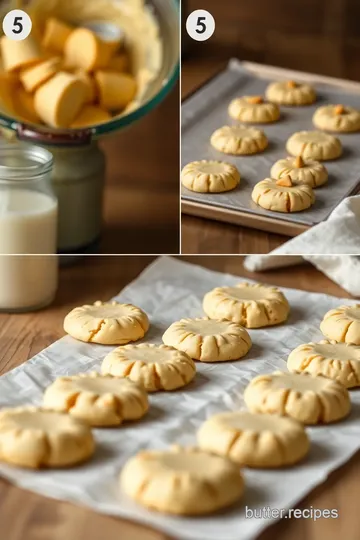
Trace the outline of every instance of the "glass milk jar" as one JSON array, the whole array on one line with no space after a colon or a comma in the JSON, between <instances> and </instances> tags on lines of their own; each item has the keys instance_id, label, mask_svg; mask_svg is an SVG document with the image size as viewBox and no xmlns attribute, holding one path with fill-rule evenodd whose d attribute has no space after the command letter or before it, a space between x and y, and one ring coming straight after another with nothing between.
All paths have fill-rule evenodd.
<instances>
[{"instance_id":1,"label":"glass milk jar","mask_svg":"<svg viewBox=\"0 0 360 540\"><path fill-rule=\"evenodd\" d=\"M36 146L17 144L0 147L0 311L27 311L43 307L52 301L56 293L58 265L56 253L57 245L57 200L51 188L50 179L53 162L52 154L46 150Z\"/></svg>"}]
</instances>

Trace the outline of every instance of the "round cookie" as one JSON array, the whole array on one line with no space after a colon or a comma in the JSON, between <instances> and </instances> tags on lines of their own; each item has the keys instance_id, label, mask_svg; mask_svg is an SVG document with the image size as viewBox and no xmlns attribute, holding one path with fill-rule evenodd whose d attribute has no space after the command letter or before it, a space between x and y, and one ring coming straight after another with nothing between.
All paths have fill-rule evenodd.
<instances>
[{"instance_id":1,"label":"round cookie","mask_svg":"<svg viewBox=\"0 0 360 540\"><path fill-rule=\"evenodd\" d=\"M271 178L275 179L279 179L283 177L290 176L293 185L307 185L314 189L326 183L328 179L328 172L324 165L318 161L310 160L305 160L300 156L295 157L289 157L279 160L272 166L270 174Z\"/></svg>"},{"instance_id":2,"label":"round cookie","mask_svg":"<svg viewBox=\"0 0 360 540\"><path fill-rule=\"evenodd\" d=\"M256 184L252 192L252 200L258 205L267 210L285 213L297 212L305 210L312 206L315 201L315 195L312 188L308 185L304 184L294 184L290 176L285 176L277 180L268 178Z\"/></svg>"},{"instance_id":3,"label":"round cookie","mask_svg":"<svg viewBox=\"0 0 360 540\"><path fill-rule=\"evenodd\" d=\"M278 105L264 101L262 96L243 96L243 97L232 100L228 108L228 112L231 117L242 122L249 123L271 123L277 121L280 116L280 111Z\"/></svg>"},{"instance_id":4,"label":"round cookie","mask_svg":"<svg viewBox=\"0 0 360 540\"><path fill-rule=\"evenodd\" d=\"M290 417L305 424L311 425L329 423L337 421L348 415L351 407L349 394L346 388L338 382L322 376L314 376L307 373L288 373L277 371L273 373L255 377L246 388L244 394L244 401L250 411L256 413L262 413L277 414Z\"/></svg>"},{"instance_id":5,"label":"round cookie","mask_svg":"<svg viewBox=\"0 0 360 540\"><path fill-rule=\"evenodd\" d=\"M101 369L103 373L113 375L117 377L126 377L135 382L140 384L149 392L164 390L170 391L185 386L195 377L196 369L194 362L187 354L172 347L164 345L142 344L138 345L130 345L118 348L109 353L103 361Z\"/></svg>"},{"instance_id":6,"label":"round cookie","mask_svg":"<svg viewBox=\"0 0 360 540\"><path fill-rule=\"evenodd\" d=\"M0 460L16 466L38 469L44 467L69 467L84 461L91 457L95 448L95 444L90 427L68 415L29 406L4 409L0 411Z\"/></svg>"},{"instance_id":7,"label":"round cookie","mask_svg":"<svg viewBox=\"0 0 360 540\"><path fill-rule=\"evenodd\" d=\"M266 90L266 98L271 102L283 105L298 106L311 105L316 99L316 94L313 87L311 85L304 83L298 83L292 80L280 81L270 83Z\"/></svg>"},{"instance_id":8,"label":"round cookie","mask_svg":"<svg viewBox=\"0 0 360 540\"><path fill-rule=\"evenodd\" d=\"M335 342L347 343L355 345L360 345L360 304L356 304L351 306L341 306L326 313L323 320L320 325L320 329L327 338L337 341Z\"/></svg>"},{"instance_id":9,"label":"round cookie","mask_svg":"<svg viewBox=\"0 0 360 540\"><path fill-rule=\"evenodd\" d=\"M144 337L149 328L149 321L146 313L139 308L131 304L122 304L115 301L110 303L105 303L98 301L91 305L86 305L74 309L64 318L64 330L74 338L82 341L110 345L125 344L129 342L138 340Z\"/></svg>"},{"instance_id":10,"label":"round cookie","mask_svg":"<svg viewBox=\"0 0 360 540\"><path fill-rule=\"evenodd\" d=\"M43 408L67 413L79 419L92 426L111 426L120 425L123 421L140 419L147 411L149 406L147 394L143 387L134 383L127 379L121 379L93 372L71 376L59 377L46 390L43 397Z\"/></svg>"},{"instance_id":11,"label":"round cookie","mask_svg":"<svg viewBox=\"0 0 360 540\"><path fill-rule=\"evenodd\" d=\"M290 353L287 362L287 366L290 372L302 372L309 373L314 376L321 375L337 381L341 383L347 388L351 388L360 386L360 346L355 346L330 340L323 340L317 343L308 343L299 346Z\"/></svg>"},{"instance_id":12,"label":"round cookie","mask_svg":"<svg viewBox=\"0 0 360 540\"><path fill-rule=\"evenodd\" d=\"M167 329L162 338L164 343L185 352L192 358L204 362L219 362L239 359L247 354L252 344L251 339L248 333L243 327L236 323L227 321L215 320L204 318L199 318L195 319L183 319L174 323Z\"/></svg>"},{"instance_id":13,"label":"round cookie","mask_svg":"<svg viewBox=\"0 0 360 540\"><path fill-rule=\"evenodd\" d=\"M253 284L244 282L232 287L219 287L212 290L205 295L203 301L203 310L211 319L223 319L232 321L239 324L243 327L250 328L257 328L271 326L285 321L289 315L290 307L286 298L282 292L277 288L258 284Z\"/></svg>"},{"instance_id":14,"label":"round cookie","mask_svg":"<svg viewBox=\"0 0 360 540\"><path fill-rule=\"evenodd\" d=\"M309 159L322 161L335 159L341 156L342 152L342 146L340 140L332 135L324 133L320 131L301 131L293 134L288 140L286 144L286 148L289 153L294 156L300 156L305 160Z\"/></svg>"},{"instance_id":15,"label":"round cookie","mask_svg":"<svg viewBox=\"0 0 360 540\"><path fill-rule=\"evenodd\" d=\"M200 428L197 434L198 445L202 449L228 458L242 466L257 468L275 468L294 464L304 458L309 451L310 443L303 426L294 420L276 415L256 414L245 411L220 413L207 420Z\"/></svg>"},{"instance_id":16,"label":"round cookie","mask_svg":"<svg viewBox=\"0 0 360 540\"><path fill-rule=\"evenodd\" d=\"M264 151L268 145L268 139L262 130L252 127L241 125L236 126L224 126L216 130L212 135L210 141L212 146L217 150L226 154L239 155L251 155Z\"/></svg>"},{"instance_id":17,"label":"round cookie","mask_svg":"<svg viewBox=\"0 0 360 540\"><path fill-rule=\"evenodd\" d=\"M327 131L342 132L356 132L360 130L360 111L357 110L351 107L340 105L325 105L316 110L313 116L313 122L316 127Z\"/></svg>"},{"instance_id":18,"label":"round cookie","mask_svg":"<svg viewBox=\"0 0 360 540\"><path fill-rule=\"evenodd\" d=\"M181 515L198 515L210 513L230 505L241 498L244 490L244 482L238 466L227 459L196 449L175 449L164 451L149 450L140 452L126 463L120 475L120 483L123 490L128 496L144 506L162 512Z\"/></svg>"},{"instance_id":19,"label":"round cookie","mask_svg":"<svg viewBox=\"0 0 360 540\"><path fill-rule=\"evenodd\" d=\"M196 192L205 193L218 193L233 190L240 182L240 174L238 170L235 166L225 162L219 161L211 161L204 160L188 163L183 169L181 173L181 183L188 189Z\"/></svg>"}]
</instances>

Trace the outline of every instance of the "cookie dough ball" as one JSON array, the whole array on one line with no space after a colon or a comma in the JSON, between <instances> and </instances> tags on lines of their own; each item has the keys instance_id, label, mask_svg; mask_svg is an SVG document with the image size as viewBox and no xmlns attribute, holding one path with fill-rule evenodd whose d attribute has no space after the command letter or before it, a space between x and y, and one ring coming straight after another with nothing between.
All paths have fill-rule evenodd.
<instances>
[{"instance_id":1,"label":"cookie dough ball","mask_svg":"<svg viewBox=\"0 0 360 540\"><path fill-rule=\"evenodd\" d=\"M247 328L257 328L275 325L285 321L289 315L290 307L286 298L282 292L277 288L258 284L253 284L244 282L232 287L219 287L214 289L206 294L203 300L203 308L205 313L212 319L222 319L229 320Z\"/></svg>"},{"instance_id":2,"label":"cookie dough ball","mask_svg":"<svg viewBox=\"0 0 360 540\"><path fill-rule=\"evenodd\" d=\"M200 450L190 449L176 449L165 451L142 451L128 461L121 472L120 483L123 490L128 496L143 506L162 512L181 515L198 515L211 513L230 505L241 498L244 490L244 482L238 466L227 459Z\"/></svg>"},{"instance_id":3,"label":"cookie dough ball","mask_svg":"<svg viewBox=\"0 0 360 540\"><path fill-rule=\"evenodd\" d=\"M294 156L300 156L304 159L316 160L323 161L335 159L341 156L342 152L342 146L340 140L333 136L319 131L301 131L293 134L288 140L286 144L286 148L289 153Z\"/></svg>"},{"instance_id":4,"label":"cookie dough ball","mask_svg":"<svg viewBox=\"0 0 360 540\"><path fill-rule=\"evenodd\" d=\"M0 412L0 460L16 466L38 469L44 467L69 467L86 460L94 453L95 444L90 427L84 424L68 415L29 406L4 409Z\"/></svg>"},{"instance_id":5,"label":"cookie dough ball","mask_svg":"<svg viewBox=\"0 0 360 540\"><path fill-rule=\"evenodd\" d=\"M170 391L185 386L195 377L196 369L194 362L187 354L172 347L163 345L143 344L137 345L131 345L117 348L106 356L102 365L102 372L111 374L117 377L126 377L133 381L142 385L148 392L152 392L162 390Z\"/></svg>"},{"instance_id":6,"label":"cookie dough ball","mask_svg":"<svg viewBox=\"0 0 360 540\"><path fill-rule=\"evenodd\" d=\"M128 380L116 378L109 375L101 375L95 372L57 378L45 391L43 401L44 408L67 413L93 426L116 426L127 420L137 420L144 416L149 407L147 394L143 387Z\"/></svg>"},{"instance_id":7,"label":"cookie dough ball","mask_svg":"<svg viewBox=\"0 0 360 540\"><path fill-rule=\"evenodd\" d=\"M183 185L188 189L196 192L207 193L217 193L229 191L235 189L240 182L240 174L237 168L233 165L220 161L211 161L203 160L189 163L183 169L181 173L181 180Z\"/></svg>"},{"instance_id":8,"label":"cookie dough ball","mask_svg":"<svg viewBox=\"0 0 360 540\"><path fill-rule=\"evenodd\" d=\"M315 91L311 85L304 83L298 83L292 80L285 81L273 82L267 87L266 94L268 101L279 104L293 106L303 106L312 104L316 99Z\"/></svg>"},{"instance_id":9,"label":"cookie dough ball","mask_svg":"<svg viewBox=\"0 0 360 540\"><path fill-rule=\"evenodd\" d=\"M243 97L234 99L229 105L228 112L231 117L242 122L251 123L271 123L277 121L280 116L279 106L273 103L265 102L262 96L245 96Z\"/></svg>"},{"instance_id":10,"label":"cookie dough ball","mask_svg":"<svg viewBox=\"0 0 360 540\"><path fill-rule=\"evenodd\" d=\"M291 418L285 418L277 415L255 414L245 411L220 413L212 417L203 424L197 434L198 445L202 449L229 458L242 466L257 468L275 468L292 465L304 458L309 450L310 442L302 425Z\"/></svg>"},{"instance_id":11,"label":"cookie dough ball","mask_svg":"<svg viewBox=\"0 0 360 540\"><path fill-rule=\"evenodd\" d=\"M300 156L295 157L289 157L277 161L271 169L271 178L278 179L288 176L290 176L293 185L307 185L314 189L324 184L328 181L328 172L324 165L318 161L310 160L305 160Z\"/></svg>"},{"instance_id":12,"label":"cookie dough ball","mask_svg":"<svg viewBox=\"0 0 360 540\"><path fill-rule=\"evenodd\" d=\"M277 180L268 178L256 184L252 193L252 200L258 205L267 210L286 213L303 211L312 206L315 201L315 196L313 190L309 185L303 184L294 184L289 175Z\"/></svg>"},{"instance_id":13,"label":"cookie dough ball","mask_svg":"<svg viewBox=\"0 0 360 540\"><path fill-rule=\"evenodd\" d=\"M219 362L239 359L246 355L252 345L250 337L246 330L237 323L218 320L211 320L207 318L198 318L196 319L183 319L174 323L167 329L162 338L164 343L187 353L192 358L204 362Z\"/></svg>"},{"instance_id":14,"label":"cookie dough ball","mask_svg":"<svg viewBox=\"0 0 360 540\"><path fill-rule=\"evenodd\" d=\"M259 129L242 125L236 126L224 126L216 130L212 135L210 141L212 146L217 150L226 154L239 155L249 155L259 153L265 150L268 145L268 140L264 132Z\"/></svg>"},{"instance_id":15,"label":"cookie dough ball","mask_svg":"<svg viewBox=\"0 0 360 540\"><path fill-rule=\"evenodd\" d=\"M360 131L360 111L348 106L338 105L326 105L317 109L313 117L313 122L316 127L327 131L342 132L355 132Z\"/></svg>"},{"instance_id":16,"label":"cookie dough ball","mask_svg":"<svg viewBox=\"0 0 360 540\"><path fill-rule=\"evenodd\" d=\"M86 305L74 309L64 318L64 330L74 338L82 341L109 345L124 344L142 339L149 328L149 321L146 313L139 308L131 304L122 304L115 301L110 303L105 303L98 301L91 305Z\"/></svg>"},{"instance_id":17,"label":"cookie dough ball","mask_svg":"<svg viewBox=\"0 0 360 540\"><path fill-rule=\"evenodd\" d=\"M335 342L347 343L356 345L360 345L360 304L356 304L351 306L341 306L326 313L323 320L320 325L320 329L327 338L337 341Z\"/></svg>"}]
</instances>

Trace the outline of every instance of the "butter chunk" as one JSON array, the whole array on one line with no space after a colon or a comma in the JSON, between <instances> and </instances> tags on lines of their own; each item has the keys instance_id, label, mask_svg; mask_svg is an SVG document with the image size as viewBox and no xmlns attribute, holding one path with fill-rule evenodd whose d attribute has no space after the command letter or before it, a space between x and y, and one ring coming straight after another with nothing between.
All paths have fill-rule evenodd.
<instances>
[{"instance_id":1,"label":"butter chunk","mask_svg":"<svg viewBox=\"0 0 360 540\"><path fill-rule=\"evenodd\" d=\"M106 67L110 61L111 53L111 49L103 42L91 31L85 28L74 29L66 41L64 50L66 67L74 68L78 68L88 72L97 69Z\"/></svg>"},{"instance_id":2,"label":"butter chunk","mask_svg":"<svg viewBox=\"0 0 360 540\"><path fill-rule=\"evenodd\" d=\"M36 90L39 86L43 84L53 76L58 71L60 64L60 58L56 57L53 57L25 70L21 73L19 78L27 92L32 92Z\"/></svg>"},{"instance_id":3,"label":"butter chunk","mask_svg":"<svg viewBox=\"0 0 360 540\"><path fill-rule=\"evenodd\" d=\"M111 119L111 115L106 111L97 106L91 105L86 105L80 112L71 125L71 128L81 128L96 125L105 122L109 121Z\"/></svg>"},{"instance_id":4,"label":"butter chunk","mask_svg":"<svg viewBox=\"0 0 360 540\"><path fill-rule=\"evenodd\" d=\"M0 47L4 70L7 72L12 72L16 70L30 66L41 61L42 57L41 53L36 43L31 36L23 40L19 41L12 40L4 36L0 40Z\"/></svg>"},{"instance_id":5,"label":"butter chunk","mask_svg":"<svg viewBox=\"0 0 360 540\"><path fill-rule=\"evenodd\" d=\"M120 110L124 108L134 99L136 92L136 81L130 74L102 71L98 71L94 74L98 89L100 105L105 109L112 111Z\"/></svg>"},{"instance_id":6,"label":"butter chunk","mask_svg":"<svg viewBox=\"0 0 360 540\"><path fill-rule=\"evenodd\" d=\"M53 17L47 19L45 24L44 35L42 41L42 45L44 48L54 52L63 54L65 44L73 29L70 25L68 25L61 21Z\"/></svg>"}]
</instances>

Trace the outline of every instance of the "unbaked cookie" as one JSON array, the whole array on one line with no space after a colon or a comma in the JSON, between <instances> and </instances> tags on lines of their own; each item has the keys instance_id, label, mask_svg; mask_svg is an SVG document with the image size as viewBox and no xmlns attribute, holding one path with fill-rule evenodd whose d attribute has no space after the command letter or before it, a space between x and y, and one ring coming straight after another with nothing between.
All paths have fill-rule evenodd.
<instances>
[{"instance_id":1,"label":"unbaked cookie","mask_svg":"<svg viewBox=\"0 0 360 540\"><path fill-rule=\"evenodd\" d=\"M332 135L324 133L320 131L301 131L293 134L288 140L286 146L287 151L294 156L300 156L304 159L322 160L330 160L338 158L342 153L342 146L340 140Z\"/></svg>"},{"instance_id":2,"label":"unbaked cookie","mask_svg":"<svg viewBox=\"0 0 360 540\"><path fill-rule=\"evenodd\" d=\"M0 460L17 466L37 469L44 467L69 467L86 460L94 453L95 445L90 427L68 415L29 406L4 409L0 411Z\"/></svg>"},{"instance_id":3,"label":"unbaked cookie","mask_svg":"<svg viewBox=\"0 0 360 540\"><path fill-rule=\"evenodd\" d=\"M355 132L360 130L360 111L349 106L337 105L326 105L317 109L313 116L313 122L316 127L320 129L337 132Z\"/></svg>"},{"instance_id":4,"label":"unbaked cookie","mask_svg":"<svg viewBox=\"0 0 360 540\"><path fill-rule=\"evenodd\" d=\"M194 362L187 354L172 347L164 345L141 344L139 345L130 345L118 348L108 354L105 358L102 364L102 372L113 375L117 377L126 377L135 382L139 383L149 392L164 390L170 391L185 386L195 377L196 369Z\"/></svg>"},{"instance_id":5,"label":"unbaked cookie","mask_svg":"<svg viewBox=\"0 0 360 540\"><path fill-rule=\"evenodd\" d=\"M246 96L232 100L227 111L231 117L242 122L253 123L271 123L277 121L280 116L280 111L278 105L270 102L265 102L262 96Z\"/></svg>"},{"instance_id":6,"label":"unbaked cookie","mask_svg":"<svg viewBox=\"0 0 360 540\"><path fill-rule=\"evenodd\" d=\"M123 421L140 419L147 411L149 406L147 394L143 387L132 382L127 379L121 379L107 375L103 375L93 372L71 376L58 377L45 391L43 401L44 408L67 413L93 426L111 426L120 425Z\"/></svg>"},{"instance_id":7,"label":"unbaked cookie","mask_svg":"<svg viewBox=\"0 0 360 540\"><path fill-rule=\"evenodd\" d=\"M341 306L326 313L323 320L320 325L320 329L327 338L340 342L356 345L360 345L360 304L356 304L351 306Z\"/></svg>"},{"instance_id":8,"label":"unbaked cookie","mask_svg":"<svg viewBox=\"0 0 360 540\"><path fill-rule=\"evenodd\" d=\"M240 174L238 170L235 166L225 162L219 161L211 161L204 160L188 163L183 169L181 173L181 183L188 189L196 192L207 193L218 193L233 190L240 182Z\"/></svg>"},{"instance_id":9,"label":"unbaked cookie","mask_svg":"<svg viewBox=\"0 0 360 540\"><path fill-rule=\"evenodd\" d=\"M181 515L197 515L210 513L230 505L241 498L244 490L244 482L239 467L228 459L195 449L175 449L166 451L146 450L140 452L126 463L120 475L120 483L123 490L128 496L146 507L162 512Z\"/></svg>"},{"instance_id":10,"label":"unbaked cookie","mask_svg":"<svg viewBox=\"0 0 360 540\"><path fill-rule=\"evenodd\" d=\"M246 282L242 282L235 286L231 287L218 287L212 290L205 295L203 301L203 311L212 319L222 319L229 320L247 328L259 328L278 324L286 320L290 311L290 307L286 298L282 292L277 288L260 284L253 284Z\"/></svg>"},{"instance_id":11,"label":"unbaked cookie","mask_svg":"<svg viewBox=\"0 0 360 540\"><path fill-rule=\"evenodd\" d=\"M360 347L342 343L338 343L333 340L323 340L317 343L308 343L299 346L290 353L287 362L287 366L290 372L305 372L314 375L322 375L334 380L338 381L348 388L360 386Z\"/></svg>"},{"instance_id":12,"label":"unbaked cookie","mask_svg":"<svg viewBox=\"0 0 360 540\"><path fill-rule=\"evenodd\" d=\"M105 303L98 301L91 305L86 305L74 309L65 317L64 324L64 330L74 338L83 341L110 345L123 344L143 338L149 327L149 321L146 313L136 306L129 304L122 304L117 302Z\"/></svg>"},{"instance_id":13,"label":"unbaked cookie","mask_svg":"<svg viewBox=\"0 0 360 540\"><path fill-rule=\"evenodd\" d=\"M305 424L318 424L335 422L348 415L351 407L349 393L345 387L338 382L322 376L316 376L306 373L288 373L277 371L273 373L255 377L246 388L244 394L244 401L251 412L260 413L278 414L290 417Z\"/></svg>"},{"instance_id":14,"label":"unbaked cookie","mask_svg":"<svg viewBox=\"0 0 360 540\"><path fill-rule=\"evenodd\" d=\"M256 468L264 468L288 466L300 461L308 452L310 444L303 426L294 420L276 415L256 414L245 411L220 413L212 417L203 424L197 434L198 445L201 449L224 456L241 465Z\"/></svg>"},{"instance_id":15,"label":"unbaked cookie","mask_svg":"<svg viewBox=\"0 0 360 540\"><path fill-rule=\"evenodd\" d=\"M315 200L315 195L312 188L308 185L304 184L294 184L289 175L277 180L268 178L256 184L252 192L252 200L258 205L267 210L286 213L293 212L297 212L305 210L314 204Z\"/></svg>"},{"instance_id":16,"label":"unbaked cookie","mask_svg":"<svg viewBox=\"0 0 360 540\"><path fill-rule=\"evenodd\" d=\"M278 160L271 168L271 178L278 179L286 176L290 176L291 180L294 185L308 185L314 189L326 183L328 179L328 172L324 165L318 161L310 160L305 160L300 156L295 157L286 157L288 158Z\"/></svg>"},{"instance_id":17,"label":"unbaked cookie","mask_svg":"<svg viewBox=\"0 0 360 540\"><path fill-rule=\"evenodd\" d=\"M167 329L162 338L164 343L185 352L192 358L204 362L217 362L241 359L248 352L251 346L251 340L247 331L237 323L218 320L213 320L206 318L198 318L196 319L183 319L174 323Z\"/></svg>"},{"instance_id":18,"label":"unbaked cookie","mask_svg":"<svg viewBox=\"0 0 360 540\"><path fill-rule=\"evenodd\" d=\"M267 87L266 94L267 99L271 102L286 105L293 105L300 106L312 104L316 99L316 95L314 89L311 85L304 83L298 83L292 80L285 81L273 82Z\"/></svg>"},{"instance_id":19,"label":"unbaked cookie","mask_svg":"<svg viewBox=\"0 0 360 540\"><path fill-rule=\"evenodd\" d=\"M210 141L212 146L219 151L227 154L240 155L249 155L259 153L265 150L268 145L268 139L262 130L252 127L240 125L236 126L224 126L216 130L212 135Z\"/></svg>"}]
</instances>

